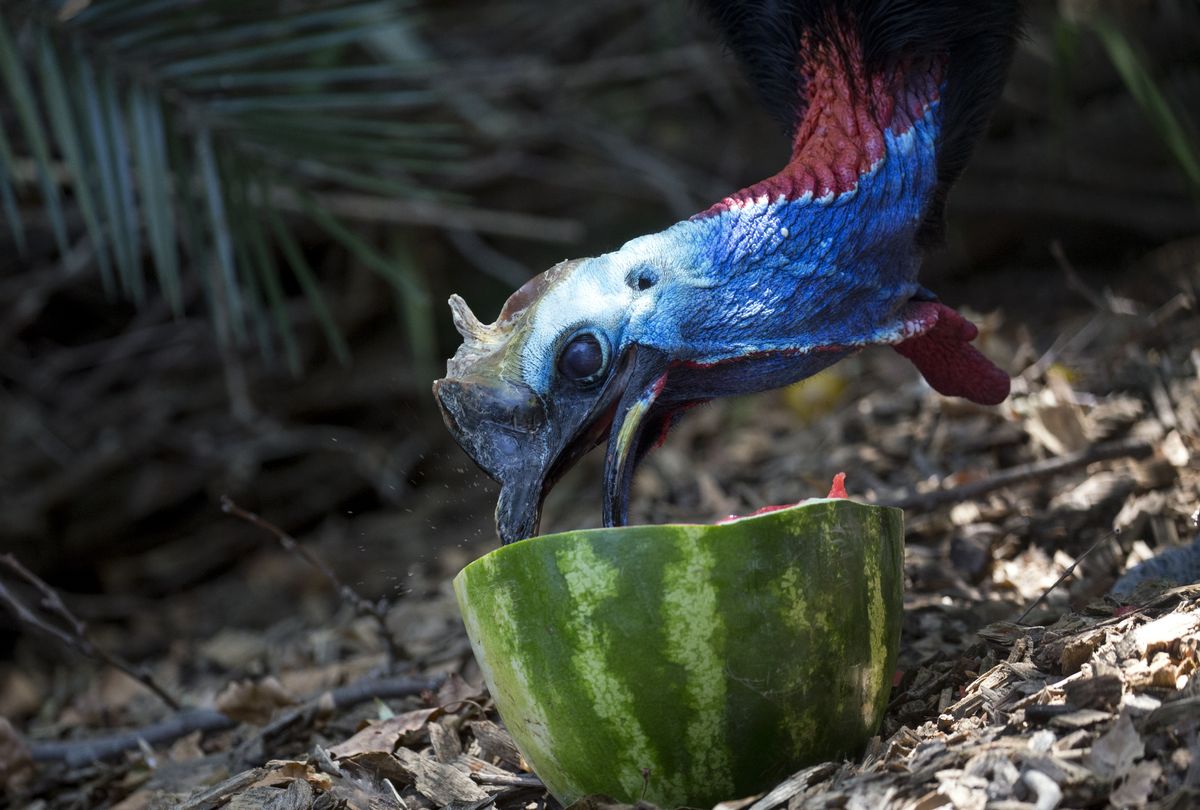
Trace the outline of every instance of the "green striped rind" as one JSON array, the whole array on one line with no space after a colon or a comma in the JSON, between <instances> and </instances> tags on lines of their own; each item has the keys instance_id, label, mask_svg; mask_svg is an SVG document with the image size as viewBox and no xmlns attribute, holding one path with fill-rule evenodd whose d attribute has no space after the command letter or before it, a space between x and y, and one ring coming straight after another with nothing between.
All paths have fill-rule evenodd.
<instances>
[{"instance_id":1,"label":"green striped rind","mask_svg":"<svg viewBox=\"0 0 1200 810\"><path fill-rule=\"evenodd\" d=\"M900 510L827 499L717 526L677 525L588 530L535 538L498 549L464 568L454 582L470 640L501 715L528 762L564 805L588 794L606 794L628 803L643 798L661 806L703 806L764 790L800 766L860 750L881 722L899 641L903 577L903 530Z\"/></svg>"}]
</instances>

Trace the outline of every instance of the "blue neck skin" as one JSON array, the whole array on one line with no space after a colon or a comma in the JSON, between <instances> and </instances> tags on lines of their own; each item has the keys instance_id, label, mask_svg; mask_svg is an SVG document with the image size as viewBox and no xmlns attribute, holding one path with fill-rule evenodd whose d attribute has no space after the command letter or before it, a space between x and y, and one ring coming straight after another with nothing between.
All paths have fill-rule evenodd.
<instances>
[{"instance_id":1,"label":"blue neck skin","mask_svg":"<svg viewBox=\"0 0 1200 810\"><path fill-rule=\"evenodd\" d=\"M631 320L621 342L635 342L661 349L689 370L672 375L666 394L671 401L693 400L773 388L807 377L868 344L893 342L900 327L900 309L921 290L916 279L922 257L914 239L937 180L935 145L941 114L937 101L904 133L885 132L886 156L860 178L857 188L828 199L762 200L681 222L664 231L635 240L621 250L670 257L652 315Z\"/></svg>"}]
</instances>

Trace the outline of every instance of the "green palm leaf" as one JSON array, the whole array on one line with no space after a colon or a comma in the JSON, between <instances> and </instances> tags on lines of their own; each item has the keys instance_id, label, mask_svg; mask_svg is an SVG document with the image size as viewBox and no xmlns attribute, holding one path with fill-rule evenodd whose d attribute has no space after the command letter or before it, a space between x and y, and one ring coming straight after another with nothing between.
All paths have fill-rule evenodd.
<instances>
[{"instance_id":1,"label":"green palm leaf","mask_svg":"<svg viewBox=\"0 0 1200 810\"><path fill-rule=\"evenodd\" d=\"M1133 97L1145 112L1152 125L1179 165L1192 186L1200 189L1200 154L1169 101L1147 68L1134 45L1113 21L1102 15L1095 15L1089 22L1108 54L1110 60Z\"/></svg>"},{"instance_id":2,"label":"green palm leaf","mask_svg":"<svg viewBox=\"0 0 1200 810\"><path fill-rule=\"evenodd\" d=\"M14 112L0 119L0 211L19 250L25 251L27 223L20 204L27 195L40 197L58 250L65 253L74 238L87 237L106 291L141 303L151 294L145 279L151 276L177 316L185 311L185 289L203 289L220 338L281 351L289 368L299 371L300 355L287 300L289 288L304 295L335 356L346 361L348 350L301 245L274 206L282 199L395 289L413 329L428 330L426 285L413 261L384 253L327 207L324 195L344 190L391 199L434 198L453 205L433 181L457 154L455 128L435 119L440 93L429 78L438 73L426 54L400 67L379 57L369 43L398 23L411 38L415 20L405 0L271 2L147 0L13 0L0 6L0 106ZM21 160L34 166L33 185L23 189L15 168Z\"/></svg>"}]
</instances>

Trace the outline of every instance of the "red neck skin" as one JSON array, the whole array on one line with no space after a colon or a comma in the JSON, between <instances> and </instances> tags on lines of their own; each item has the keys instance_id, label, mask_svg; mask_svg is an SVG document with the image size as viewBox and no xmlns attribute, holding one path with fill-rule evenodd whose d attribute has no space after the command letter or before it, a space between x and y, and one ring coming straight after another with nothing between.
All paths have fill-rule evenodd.
<instances>
[{"instance_id":1,"label":"red neck skin","mask_svg":"<svg viewBox=\"0 0 1200 810\"><path fill-rule=\"evenodd\" d=\"M942 57L905 58L869 75L863 61L862 49L852 28L846 25L840 42L823 40L811 48L802 47L802 96L798 105L799 119L794 133L791 158L780 172L724 199L698 216L704 217L752 203L807 200L826 200L856 189L861 178L872 171L886 155L884 133L906 134L938 99L946 60Z\"/></svg>"}]
</instances>

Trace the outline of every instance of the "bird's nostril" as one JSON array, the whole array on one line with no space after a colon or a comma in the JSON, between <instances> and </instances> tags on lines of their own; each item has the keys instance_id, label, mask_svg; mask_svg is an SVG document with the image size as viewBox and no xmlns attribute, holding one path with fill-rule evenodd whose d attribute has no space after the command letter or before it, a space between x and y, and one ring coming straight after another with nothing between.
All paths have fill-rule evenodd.
<instances>
[{"instance_id":1,"label":"bird's nostril","mask_svg":"<svg viewBox=\"0 0 1200 810\"><path fill-rule=\"evenodd\" d=\"M533 408L515 408L512 413L512 424L514 428L523 432L535 432L541 425L541 419L537 410Z\"/></svg>"},{"instance_id":2,"label":"bird's nostril","mask_svg":"<svg viewBox=\"0 0 1200 810\"><path fill-rule=\"evenodd\" d=\"M463 381L444 379L434 383L435 395L443 411L452 417L461 427L471 431L482 430L484 425L492 425L527 433L536 432L545 423L545 411L539 398L524 386L505 382Z\"/></svg>"}]
</instances>

